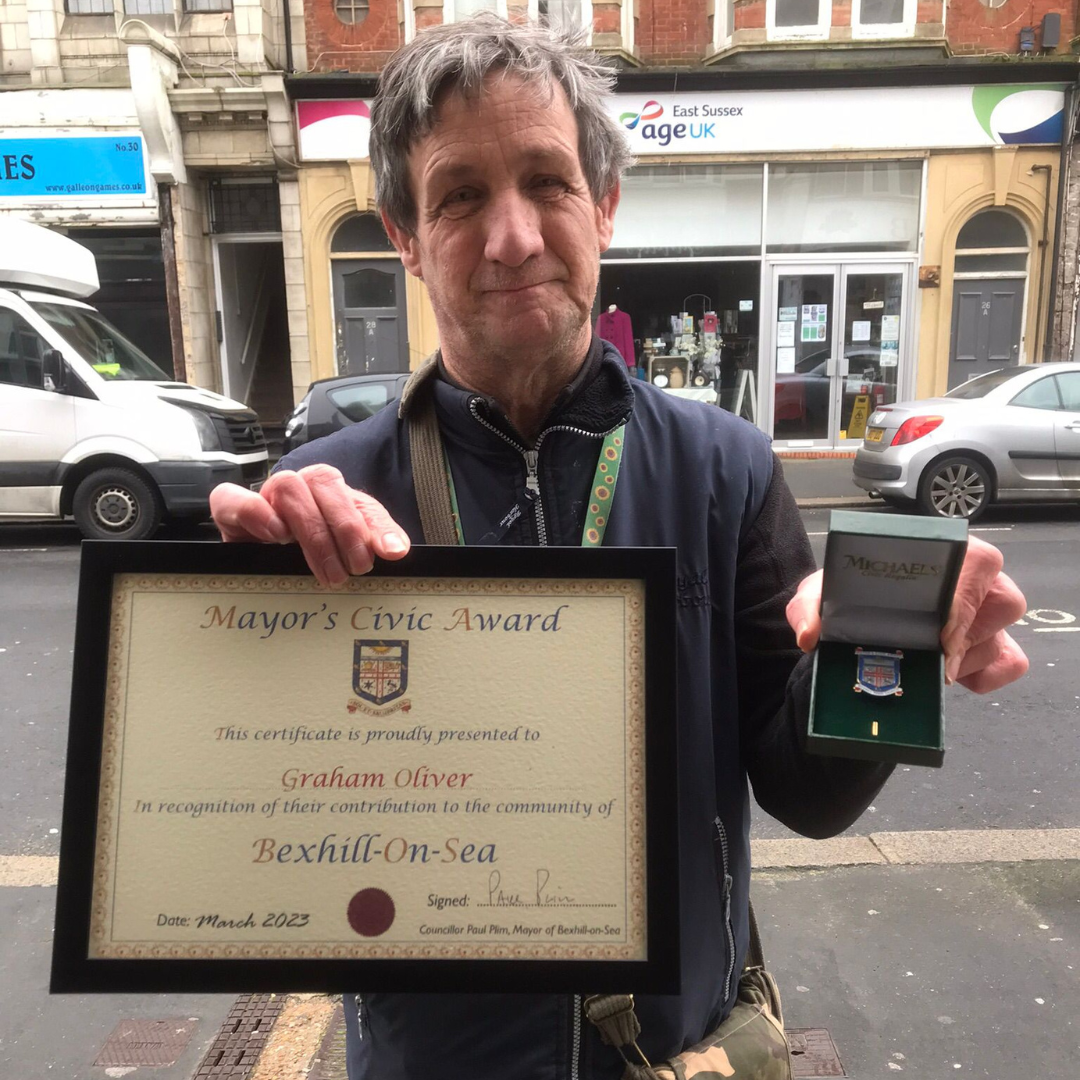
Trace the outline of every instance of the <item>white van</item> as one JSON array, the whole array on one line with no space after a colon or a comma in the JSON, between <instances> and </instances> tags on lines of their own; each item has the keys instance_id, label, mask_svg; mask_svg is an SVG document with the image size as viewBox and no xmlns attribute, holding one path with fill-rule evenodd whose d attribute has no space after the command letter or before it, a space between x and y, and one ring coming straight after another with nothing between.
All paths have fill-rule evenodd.
<instances>
[{"instance_id":1,"label":"white van","mask_svg":"<svg viewBox=\"0 0 1080 1080\"><path fill-rule=\"evenodd\" d=\"M229 481L257 488L267 476L268 454L257 415L239 402L173 380L83 299L99 288L93 253L66 237L16 218L0 218L0 519L60 520L73 517L84 537L142 539L152 535L165 515L207 517L209 492L220 482Z\"/></svg>"}]
</instances>

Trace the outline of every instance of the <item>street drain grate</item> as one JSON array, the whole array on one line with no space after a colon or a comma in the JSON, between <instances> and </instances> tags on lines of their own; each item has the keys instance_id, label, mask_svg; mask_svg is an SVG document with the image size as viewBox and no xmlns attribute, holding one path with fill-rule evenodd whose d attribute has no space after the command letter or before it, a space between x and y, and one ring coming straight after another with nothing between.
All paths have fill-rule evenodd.
<instances>
[{"instance_id":1,"label":"street drain grate","mask_svg":"<svg viewBox=\"0 0 1080 1080\"><path fill-rule=\"evenodd\" d=\"M193 1080L246 1080L256 1063L284 1003L284 995L240 995L194 1075Z\"/></svg>"},{"instance_id":2,"label":"street drain grate","mask_svg":"<svg viewBox=\"0 0 1080 1080\"><path fill-rule=\"evenodd\" d=\"M796 1080L809 1080L813 1078L845 1077L846 1075L831 1036L827 1029L794 1029L788 1031L787 1035L792 1061L792 1073Z\"/></svg>"},{"instance_id":3,"label":"street drain grate","mask_svg":"<svg viewBox=\"0 0 1080 1080\"><path fill-rule=\"evenodd\" d=\"M134 1019L121 1020L110 1034L93 1065L109 1067L170 1066L176 1062L187 1046L198 1021L190 1018L165 1018L156 1020Z\"/></svg>"}]
</instances>

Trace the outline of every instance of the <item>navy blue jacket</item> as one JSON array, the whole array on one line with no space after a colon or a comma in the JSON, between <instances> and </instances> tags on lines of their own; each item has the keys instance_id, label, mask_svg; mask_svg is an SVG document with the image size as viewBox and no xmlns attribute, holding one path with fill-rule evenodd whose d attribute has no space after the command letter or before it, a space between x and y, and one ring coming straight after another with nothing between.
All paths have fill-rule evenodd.
<instances>
[{"instance_id":1,"label":"navy blue jacket","mask_svg":"<svg viewBox=\"0 0 1080 1080\"><path fill-rule=\"evenodd\" d=\"M626 419L625 450L604 544L678 548L678 658L682 993L677 996L636 996L643 1051L656 1062L697 1042L730 1011L748 941L749 779L760 805L798 832L821 838L849 827L875 796L890 772L886 766L808 756L801 747L809 694L809 665L801 658L783 612L799 581L815 568L806 535L767 438L758 429L721 409L675 398L629 377L616 350L597 341L579 375L557 400L537 442L540 508L521 515L502 543L579 545L602 435ZM429 1080L434 1077L504 1080L617 1080L623 1063L581 1017L580 1000L568 995L403 995L358 986L357 1013L348 1008L351 1080ZM526 493L526 445L494 402L437 376L431 386L455 484L466 543L480 543ZM391 406L363 423L297 449L281 462L288 469L325 461L341 470L347 483L377 497L416 543L423 539L413 488L406 423Z\"/></svg>"}]
</instances>

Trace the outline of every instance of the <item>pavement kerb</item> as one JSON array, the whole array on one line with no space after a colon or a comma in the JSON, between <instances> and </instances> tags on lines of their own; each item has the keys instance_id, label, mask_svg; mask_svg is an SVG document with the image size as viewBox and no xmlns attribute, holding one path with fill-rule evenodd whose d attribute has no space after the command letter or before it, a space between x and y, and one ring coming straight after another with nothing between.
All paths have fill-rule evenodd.
<instances>
[{"instance_id":1,"label":"pavement kerb","mask_svg":"<svg viewBox=\"0 0 1080 1080\"><path fill-rule=\"evenodd\" d=\"M945 830L872 833L868 836L840 837L827 840L790 839L751 841L752 866L756 869L807 869L862 865L916 865L1080 860L1080 829L1025 829L1021 830Z\"/></svg>"},{"instance_id":2,"label":"pavement kerb","mask_svg":"<svg viewBox=\"0 0 1080 1080\"><path fill-rule=\"evenodd\" d=\"M799 509L839 509L880 508L884 506L881 501L857 496L824 496L820 497L805 497L795 499Z\"/></svg>"}]
</instances>

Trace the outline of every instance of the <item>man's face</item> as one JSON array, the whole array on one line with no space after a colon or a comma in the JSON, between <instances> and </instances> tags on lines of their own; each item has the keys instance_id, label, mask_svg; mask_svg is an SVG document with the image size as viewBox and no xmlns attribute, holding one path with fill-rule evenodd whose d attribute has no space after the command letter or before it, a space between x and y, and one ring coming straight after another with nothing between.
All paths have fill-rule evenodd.
<instances>
[{"instance_id":1,"label":"man's face","mask_svg":"<svg viewBox=\"0 0 1080 1080\"><path fill-rule=\"evenodd\" d=\"M418 214L414 235L386 225L407 269L426 282L438 323L442 348L463 363L496 359L540 360L586 341L599 270L599 254L609 246L618 190L595 204L579 162L577 124L561 87L552 94L499 73L489 76L481 96L468 100L452 93L440 104L434 129L410 152L410 178Z\"/></svg>"}]
</instances>

